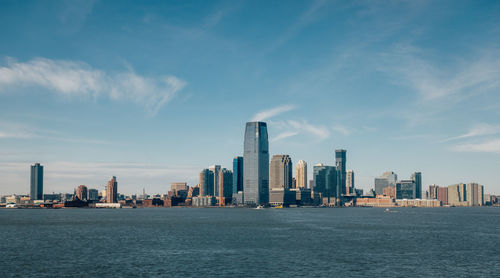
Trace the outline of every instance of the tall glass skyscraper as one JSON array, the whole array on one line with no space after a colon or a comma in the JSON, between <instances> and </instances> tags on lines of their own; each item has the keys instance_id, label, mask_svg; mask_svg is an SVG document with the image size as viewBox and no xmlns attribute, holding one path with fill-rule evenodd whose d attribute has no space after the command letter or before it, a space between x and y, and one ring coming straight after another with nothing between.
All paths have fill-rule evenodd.
<instances>
[{"instance_id":1,"label":"tall glass skyscraper","mask_svg":"<svg viewBox=\"0 0 500 278\"><path fill-rule=\"evenodd\" d=\"M341 190L341 194L346 194L346 150L340 149L339 149L335 151L336 163L336 168L339 174L339 179Z\"/></svg>"},{"instance_id":2,"label":"tall glass skyscraper","mask_svg":"<svg viewBox=\"0 0 500 278\"><path fill-rule=\"evenodd\" d=\"M416 188L416 197L417 199L421 199L422 197L422 176L421 172L416 172L412 174L411 179L412 180L415 182Z\"/></svg>"},{"instance_id":3,"label":"tall glass skyscraper","mask_svg":"<svg viewBox=\"0 0 500 278\"><path fill-rule=\"evenodd\" d=\"M30 200L43 200L43 166L39 164L41 163L36 163L35 165L31 165L31 171L30 190Z\"/></svg>"},{"instance_id":4,"label":"tall glass skyscraper","mask_svg":"<svg viewBox=\"0 0 500 278\"><path fill-rule=\"evenodd\" d=\"M268 141L267 124L264 122L247 122L246 125L244 143L244 156L243 169L244 184L243 188L244 192L244 201L246 204L257 205L263 205L269 203L269 156Z\"/></svg>"},{"instance_id":5,"label":"tall glass skyscraper","mask_svg":"<svg viewBox=\"0 0 500 278\"><path fill-rule=\"evenodd\" d=\"M322 164L319 164L313 167L313 172L314 186L313 190L315 193L319 193L321 198L327 198L329 204L331 202L331 198L340 198L341 192L339 181L340 176L335 166L326 166Z\"/></svg>"},{"instance_id":6,"label":"tall glass skyscraper","mask_svg":"<svg viewBox=\"0 0 500 278\"><path fill-rule=\"evenodd\" d=\"M237 194L239 191L243 191L243 157L237 156L233 158L233 194Z\"/></svg>"},{"instance_id":7,"label":"tall glass skyscraper","mask_svg":"<svg viewBox=\"0 0 500 278\"><path fill-rule=\"evenodd\" d=\"M208 169L203 169L200 173L199 177L200 189L200 196L214 196L214 172Z\"/></svg>"}]
</instances>

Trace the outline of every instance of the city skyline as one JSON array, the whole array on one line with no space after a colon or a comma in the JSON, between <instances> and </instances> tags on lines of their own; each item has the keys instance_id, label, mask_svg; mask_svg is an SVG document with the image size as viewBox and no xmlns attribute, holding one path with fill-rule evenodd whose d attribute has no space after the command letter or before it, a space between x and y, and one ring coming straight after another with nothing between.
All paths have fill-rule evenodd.
<instances>
[{"instance_id":1,"label":"city skyline","mask_svg":"<svg viewBox=\"0 0 500 278\"><path fill-rule=\"evenodd\" d=\"M270 6L265 1L170 3L88 1L71 3L60 1L45 3L24 0L22 5L4 0L0 12L0 181L0 195L29 193L29 165L38 162L45 166L43 192L70 192L79 185L102 189L111 175L120 178L120 192L136 195L143 187L149 192L167 192L171 182L184 181L191 185L197 184L200 170L214 164L230 169L235 156L242 156L244 132L240 129L247 121L266 121L269 128L269 155L288 154L294 163L303 160L309 164L307 176L311 179L315 164L335 165L334 149L348 149L347 169L356 171L356 188L371 189L375 178L390 170L407 179L415 172L422 172L422 190L432 183L441 186L475 182L484 185L487 193L500 193L500 182L495 174L500 165L500 101L498 77L500 73L500 32L497 16L500 6L496 1L463 1L460 6L450 2L391 2L383 6L367 2L291 1L286 8Z\"/></svg>"}]
</instances>

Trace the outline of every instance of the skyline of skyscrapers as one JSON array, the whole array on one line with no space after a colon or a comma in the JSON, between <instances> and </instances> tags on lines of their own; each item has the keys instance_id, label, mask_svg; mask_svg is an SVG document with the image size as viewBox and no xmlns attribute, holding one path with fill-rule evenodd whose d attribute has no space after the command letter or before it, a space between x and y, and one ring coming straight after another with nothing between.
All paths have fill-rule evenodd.
<instances>
[{"instance_id":1,"label":"skyline of skyscrapers","mask_svg":"<svg viewBox=\"0 0 500 278\"><path fill-rule=\"evenodd\" d=\"M31 165L31 169L30 188L30 199L33 200L43 200L43 168L44 168L40 163L36 163L33 165Z\"/></svg>"},{"instance_id":2,"label":"skyline of skyscrapers","mask_svg":"<svg viewBox=\"0 0 500 278\"><path fill-rule=\"evenodd\" d=\"M244 140L244 160L243 164L244 188L244 203L252 205L266 205L269 201L269 150L267 126L266 122L247 122L246 124Z\"/></svg>"}]
</instances>

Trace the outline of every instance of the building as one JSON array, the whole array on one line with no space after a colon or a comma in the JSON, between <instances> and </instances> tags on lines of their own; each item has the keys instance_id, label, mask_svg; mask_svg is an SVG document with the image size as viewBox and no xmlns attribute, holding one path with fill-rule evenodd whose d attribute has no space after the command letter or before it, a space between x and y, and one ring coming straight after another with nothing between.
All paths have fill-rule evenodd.
<instances>
[{"instance_id":1,"label":"building","mask_svg":"<svg viewBox=\"0 0 500 278\"><path fill-rule=\"evenodd\" d=\"M36 163L33 165L31 165L31 169L30 190L30 200L43 200L43 168L44 168L40 163Z\"/></svg>"},{"instance_id":2,"label":"building","mask_svg":"<svg viewBox=\"0 0 500 278\"><path fill-rule=\"evenodd\" d=\"M243 157L239 156L235 156L233 160L233 194L237 194L238 192L243 191Z\"/></svg>"},{"instance_id":3,"label":"building","mask_svg":"<svg viewBox=\"0 0 500 278\"><path fill-rule=\"evenodd\" d=\"M244 157L243 168L244 184L243 188L244 194L244 203L251 205L264 205L268 203L269 199L269 148L268 141L267 124L264 122L249 122L246 124L244 144Z\"/></svg>"},{"instance_id":4,"label":"building","mask_svg":"<svg viewBox=\"0 0 500 278\"><path fill-rule=\"evenodd\" d=\"M411 181L412 179L415 183L416 193L416 198L418 199L422 199L422 176L421 172L416 172L411 175Z\"/></svg>"},{"instance_id":5,"label":"building","mask_svg":"<svg viewBox=\"0 0 500 278\"><path fill-rule=\"evenodd\" d=\"M396 202L397 206L406 207L439 207L441 206L441 202L439 200L433 199L397 199Z\"/></svg>"},{"instance_id":6,"label":"building","mask_svg":"<svg viewBox=\"0 0 500 278\"><path fill-rule=\"evenodd\" d=\"M215 206L216 202L216 198L213 196L201 196L197 197L193 197L192 200L192 206L195 207L200 207Z\"/></svg>"},{"instance_id":7,"label":"building","mask_svg":"<svg viewBox=\"0 0 500 278\"><path fill-rule=\"evenodd\" d=\"M438 187L437 192L437 198L441 203L441 205L448 205L448 188L446 187Z\"/></svg>"},{"instance_id":8,"label":"building","mask_svg":"<svg viewBox=\"0 0 500 278\"><path fill-rule=\"evenodd\" d=\"M106 199L107 203L117 203L118 201L118 200L117 181L115 176L114 176L108 181L106 189Z\"/></svg>"},{"instance_id":9,"label":"building","mask_svg":"<svg viewBox=\"0 0 500 278\"><path fill-rule=\"evenodd\" d=\"M287 188L287 189L292 188L292 163L291 159L289 155L273 155L270 165L269 182L269 186L270 190L274 189L278 189Z\"/></svg>"},{"instance_id":10,"label":"building","mask_svg":"<svg viewBox=\"0 0 500 278\"><path fill-rule=\"evenodd\" d=\"M213 183L212 196L217 196L219 195L218 188L219 180L218 182L219 174L220 170L221 172L221 166L219 165L213 165L208 168L208 169L213 172L213 179L214 179Z\"/></svg>"},{"instance_id":11,"label":"building","mask_svg":"<svg viewBox=\"0 0 500 278\"><path fill-rule=\"evenodd\" d=\"M384 188L383 194L384 196L388 196L395 199L396 197L396 187L394 186L386 186L388 187Z\"/></svg>"},{"instance_id":12,"label":"building","mask_svg":"<svg viewBox=\"0 0 500 278\"><path fill-rule=\"evenodd\" d=\"M214 172L208 169L203 169L200 173L200 196L214 196Z\"/></svg>"},{"instance_id":13,"label":"building","mask_svg":"<svg viewBox=\"0 0 500 278\"><path fill-rule=\"evenodd\" d=\"M307 188L307 163L303 160L299 160L296 167L296 187L299 188Z\"/></svg>"},{"instance_id":14,"label":"building","mask_svg":"<svg viewBox=\"0 0 500 278\"><path fill-rule=\"evenodd\" d=\"M335 166L326 166L322 164L319 164L313 167L313 173L314 183L313 194L317 193L318 194L322 204L327 205L337 205L339 200L341 196L341 192L339 179L339 175Z\"/></svg>"},{"instance_id":15,"label":"building","mask_svg":"<svg viewBox=\"0 0 500 278\"><path fill-rule=\"evenodd\" d=\"M340 149L339 149L335 151L336 164L336 168L338 172L339 178L339 184L341 189L341 193L342 195L346 194L346 150Z\"/></svg>"},{"instance_id":16,"label":"building","mask_svg":"<svg viewBox=\"0 0 500 278\"><path fill-rule=\"evenodd\" d=\"M448 186L448 204L452 206L465 206L467 205L466 198L466 185L462 183L461 184L457 184Z\"/></svg>"},{"instance_id":17,"label":"building","mask_svg":"<svg viewBox=\"0 0 500 278\"><path fill-rule=\"evenodd\" d=\"M466 201L469 207L470 206L480 206L484 205L484 188L483 186L476 183L468 183L466 186Z\"/></svg>"},{"instance_id":18,"label":"building","mask_svg":"<svg viewBox=\"0 0 500 278\"><path fill-rule=\"evenodd\" d=\"M217 195L217 196L219 200L219 204L222 205L230 204L232 200L233 192L233 175L232 171L225 168L224 168L219 172L218 185L218 191L219 195Z\"/></svg>"},{"instance_id":19,"label":"building","mask_svg":"<svg viewBox=\"0 0 500 278\"><path fill-rule=\"evenodd\" d=\"M89 189L88 192L88 200L91 201L95 201L99 200L99 193L97 189Z\"/></svg>"},{"instance_id":20,"label":"building","mask_svg":"<svg viewBox=\"0 0 500 278\"><path fill-rule=\"evenodd\" d=\"M394 199L388 196L382 195L377 195L377 197L376 198L372 197L367 197L357 198L356 201L356 206L367 207L394 207L396 204Z\"/></svg>"},{"instance_id":21,"label":"building","mask_svg":"<svg viewBox=\"0 0 500 278\"><path fill-rule=\"evenodd\" d=\"M434 184L433 185L429 185L428 192L428 199L438 199L438 192L439 186L438 186Z\"/></svg>"},{"instance_id":22,"label":"building","mask_svg":"<svg viewBox=\"0 0 500 278\"><path fill-rule=\"evenodd\" d=\"M352 170L348 170L346 176L346 194L351 195L351 194L355 194L355 188L354 171Z\"/></svg>"},{"instance_id":23,"label":"building","mask_svg":"<svg viewBox=\"0 0 500 278\"><path fill-rule=\"evenodd\" d=\"M269 204L272 206L279 206L281 205L286 206L295 205L296 203L296 191L293 190L289 188L274 188L269 191Z\"/></svg>"},{"instance_id":24,"label":"building","mask_svg":"<svg viewBox=\"0 0 500 278\"><path fill-rule=\"evenodd\" d=\"M397 181L397 175L393 172L385 172L381 177L377 177L374 182L375 184L375 193L378 195L383 195L383 191L385 187L390 186L395 186Z\"/></svg>"},{"instance_id":25,"label":"building","mask_svg":"<svg viewBox=\"0 0 500 278\"><path fill-rule=\"evenodd\" d=\"M188 190L187 185L187 183L185 182L172 182L171 185L170 190L178 191L181 190Z\"/></svg>"},{"instance_id":26,"label":"building","mask_svg":"<svg viewBox=\"0 0 500 278\"><path fill-rule=\"evenodd\" d=\"M88 189L85 185L81 185L77 187L75 195L78 199L84 201L88 200Z\"/></svg>"},{"instance_id":27,"label":"building","mask_svg":"<svg viewBox=\"0 0 500 278\"><path fill-rule=\"evenodd\" d=\"M416 199L416 185L414 180L402 180L396 183L396 199Z\"/></svg>"}]
</instances>

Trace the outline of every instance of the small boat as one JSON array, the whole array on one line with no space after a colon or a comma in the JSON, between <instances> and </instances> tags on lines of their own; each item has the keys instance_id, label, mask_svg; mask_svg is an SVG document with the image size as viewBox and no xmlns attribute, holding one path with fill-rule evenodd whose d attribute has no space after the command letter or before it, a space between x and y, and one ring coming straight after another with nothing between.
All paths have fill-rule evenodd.
<instances>
[{"instance_id":1,"label":"small boat","mask_svg":"<svg viewBox=\"0 0 500 278\"><path fill-rule=\"evenodd\" d=\"M265 208L261 205L260 205L255 208L256 209L261 209Z\"/></svg>"},{"instance_id":2,"label":"small boat","mask_svg":"<svg viewBox=\"0 0 500 278\"><path fill-rule=\"evenodd\" d=\"M273 208L283 208L283 205L279 205L275 207Z\"/></svg>"}]
</instances>

